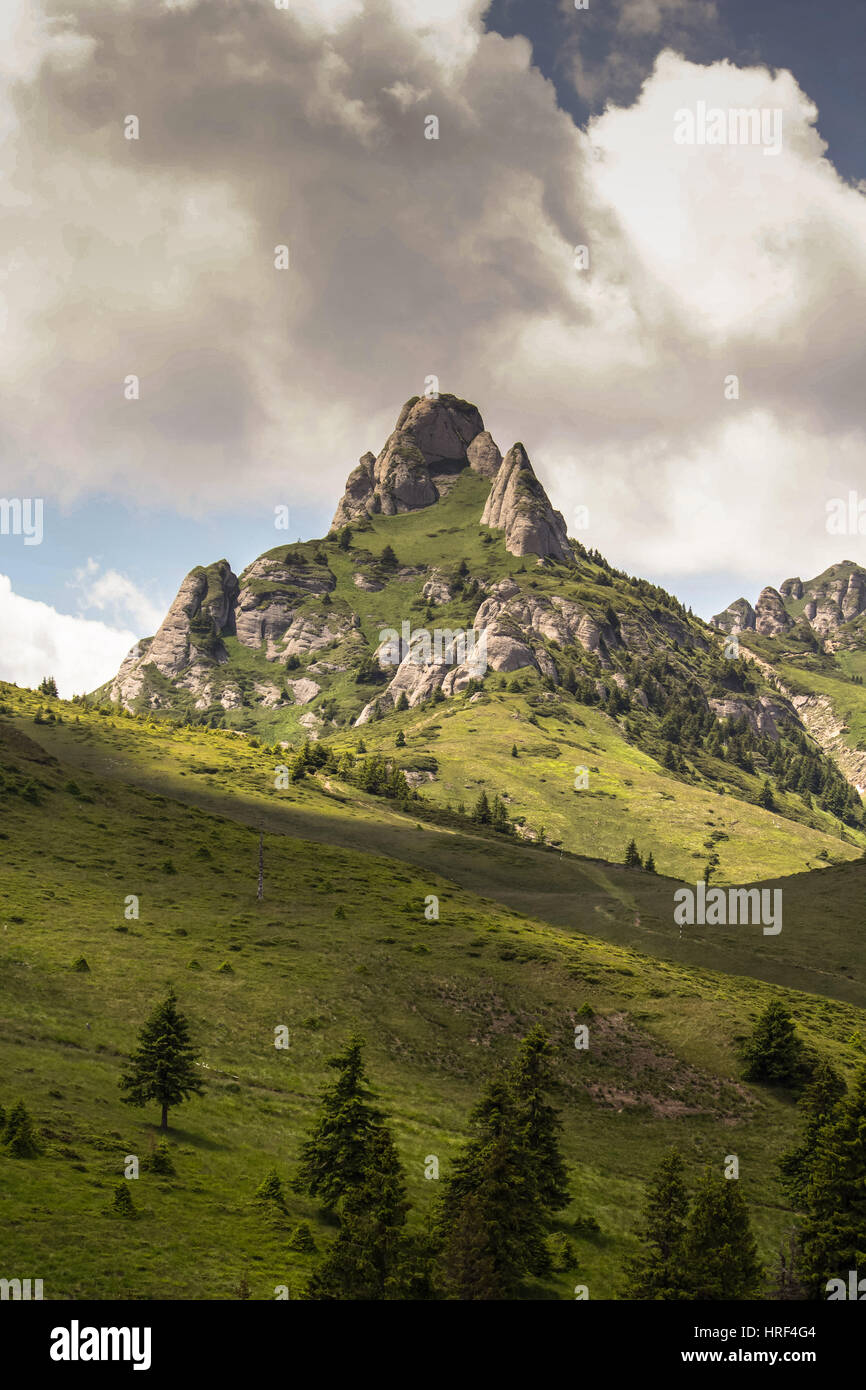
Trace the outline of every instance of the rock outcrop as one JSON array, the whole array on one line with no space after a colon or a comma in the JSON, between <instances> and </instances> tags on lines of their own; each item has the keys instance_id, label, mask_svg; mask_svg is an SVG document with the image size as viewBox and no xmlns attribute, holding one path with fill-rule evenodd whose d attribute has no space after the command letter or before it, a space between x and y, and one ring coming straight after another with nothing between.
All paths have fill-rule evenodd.
<instances>
[{"instance_id":1,"label":"rock outcrop","mask_svg":"<svg viewBox=\"0 0 866 1390\"><path fill-rule=\"evenodd\" d=\"M402 408L395 428L376 459L371 453L364 454L347 480L346 489L333 518L332 529L337 529L365 516L379 514L389 515L416 510L432 505L446 492L455 475L469 466L489 477L498 451L484 427L480 414L474 406L452 395L446 394L434 398L411 398ZM479 435L485 435L470 460L468 452L469 447Z\"/></svg>"},{"instance_id":2,"label":"rock outcrop","mask_svg":"<svg viewBox=\"0 0 866 1390\"><path fill-rule=\"evenodd\" d=\"M196 567L185 578L162 624L153 638L134 647L126 657L110 689L110 699L127 704L139 695L144 681L144 667L151 666L168 679L175 679L191 666L203 671L228 659L222 640L224 634L235 635L235 605L240 585L226 559L206 567Z\"/></svg>"},{"instance_id":3,"label":"rock outcrop","mask_svg":"<svg viewBox=\"0 0 866 1390\"><path fill-rule=\"evenodd\" d=\"M741 631L756 630L756 613L746 599L740 598L732 603L721 613L711 617L711 625L729 634L735 634Z\"/></svg>"},{"instance_id":4,"label":"rock outcrop","mask_svg":"<svg viewBox=\"0 0 866 1390\"><path fill-rule=\"evenodd\" d=\"M573 562L574 556L567 539L566 525L561 514L554 510L541 483L536 476L522 443L517 442L507 453L498 470L481 519L483 524L505 531L506 548L513 555L535 555L569 563Z\"/></svg>"},{"instance_id":5,"label":"rock outcrop","mask_svg":"<svg viewBox=\"0 0 866 1390\"><path fill-rule=\"evenodd\" d=\"M793 621L786 610L781 594L775 589L768 586L762 590L755 607L755 629L760 635L775 636L793 626Z\"/></svg>"}]
</instances>

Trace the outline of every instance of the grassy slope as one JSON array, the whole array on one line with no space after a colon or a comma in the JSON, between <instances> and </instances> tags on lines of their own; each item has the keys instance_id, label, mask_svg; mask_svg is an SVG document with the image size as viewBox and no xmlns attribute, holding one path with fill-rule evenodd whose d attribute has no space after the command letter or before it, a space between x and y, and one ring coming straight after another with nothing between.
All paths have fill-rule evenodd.
<instances>
[{"instance_id":1,"label":"grassy slope","mask_svg":"<svg viewBox=\"0 0 866 1390\"><path fill-rule=\"evenodd\" d=\"M737 1081L735 1043L773 992L758 980L656 960L597 937L631 915L633 894L670 894L671 885L582 860L572 872L595 894L573 905L593 936L510 911L459 886L440 867L464 856L472 879L495 888L497 876L541 899L555 867L571 864L538 850L434 830L419 830L386 807L379 836L404 854L413 834L428 852L427 868L372 853L370 806L330 800L319 788L299 787L277 806L243 784L260 776L261 753L228 736L149 729L129 721L87 716L54 727L19 720L3 738L3 763L17 781L28 775L43 783L42 805L4 798L0 871L0 967L5 995L1 1100L24 1096L47 1132L47 1154L33 1163L1 1159L0 1212L15 1267L44 1278L47 1296L229 1297L238 1277L247 1270L254 1297L270 1297L281 1282L297 1290L310 1259L288 1251L286 1234L266 1222L251 1198L264 1173L273 1163L286 1176L313 1115L326 1057L358 1025L369 1038L370 1069L394 1118L413 1200L422 1214L433 1198L436 1185L422 1178L427 1154L438 1154L446 1170L484 1080L534 1019L543 1021L558 1045L564 1143L574 1169L575 1200L565 1222L590 1213L601 1223L598 1238L574 1238L579 1265L538 1292L565 1298L577 1278L597 1297L613 1293L643 1185L662 1150L673 1141L685 1148L692 1171L737 1152L742 1181L767 1259L787 1223L772 1166L795 1129L790 1102ZM124 1155L148 1153L154 1117L120 1105L116 1081L136 1026L171 979L191 1019L208 1082L206 1097L177 1112L173 1135L178 1178L165 1181L147 1175L131 1186L144 1219L128 1224L108 1213L112 1186L121 1175ZM862 1010L821 994L841 993L851 981L826 977L809 995L784 991L811 1045L850 1068L861 1052L853 1036L865 1030ZM326 833L357 835L365 852L279 833L293 811ZM257 835L233 811L266 825L267 898L255 902ZM860 866L827 870L806 880L811 892L849 890ZM597 1011L589 1054L571 1046L576 1011L586 1001ZM290 1196L290 1220L312 1220L320 1247L326 1231L305 1199ZM39 744L66 756L86 801L68 789L69 767L39 760ZM441 898L439 923L426 923L423 898L435 892ZM140 895L141 919L123 920L124 896ZM273 1027L290 1027L291 1049L273 1048ZM451 846L452 858L429 859L430 845ZM161 780L189 802L153 790ZM82 952L90 974L70 970ZM126 779L137 763L142 787Z\"/></svg>"}]
</instances>

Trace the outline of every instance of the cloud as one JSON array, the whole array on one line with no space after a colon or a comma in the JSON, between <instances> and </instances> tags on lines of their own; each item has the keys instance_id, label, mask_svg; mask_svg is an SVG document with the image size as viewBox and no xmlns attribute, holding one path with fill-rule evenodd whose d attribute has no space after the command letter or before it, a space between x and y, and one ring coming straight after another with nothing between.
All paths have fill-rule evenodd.
<instances>
[{"instance_id":1,"label":"cloud","mask_svg":"<svg viewBox=\"0 0 866 1390\"><path fill-rule=\"evenodd\" d=\"M84 566L77 570L71 585L79 593L79 606L82 613L92 610L108 615L115 624L125 622L141 633L154 634L165 615L167 604L163 601L154 602L129 578L113 569L100 572L100 566L93 558L89 558Z\"/></svg>"},{"instance_id":2,"label":"cloud","mask_svg":"<svg viewBox=\"0 0 866 1390\"><path fill-rule=\"evenodd\" d=\"M92 690L112 677L136 638L135 632L115 629L102 622L63 614L47 604L28 599L14 593L9 577L0 574L0 628L3 632L3 642L0 648L0 679L31 688L37 686L45 675L54 675L61 696L66 698Z\"/></svg>"},{"instance_id":3,"label":"cloud","mask_svg":"<svg viewBox=\"0 0 866 1390\"><path fill-rule=\"evenodd\" d=\"M33 25L13 96L19 121L8 143L2 231L12 262L0 363L8 386L0 403L0 440L12 490L72 498L96 491L196 514L237 505L334 503L360 453L380 447L403 400L436 373L442 386L475 400L503 450L520 437L564 512L590 502L592 543L635 573L658 566L773 574L821 567L835 557L814 516L862 477L866 198L827 162L813 105L790 74L661 54L637 95L578 129L532 62L529 42L483 31L481 2L451 0L419 10L407 0L359 0L291 11L212 0L160 8L151 0L58 0L53 21ZM675 110L701 101L724 107L766 106L783 110L783 149L687 147L673 142ZM653 39L689 12L668 0L639 0L615 9L616 24ZM140 140L123 139L124 116L139 116ZM289 245L291 269L275 270L274 247ZM590 270L575 269L574 246L590 248ZM140 378L139 400L123 397L128 374ZM439 140L424 138L427 115L439 117ZM739 400L725 399L724 380L739 377Z\"/></svg>"}]
</instances>

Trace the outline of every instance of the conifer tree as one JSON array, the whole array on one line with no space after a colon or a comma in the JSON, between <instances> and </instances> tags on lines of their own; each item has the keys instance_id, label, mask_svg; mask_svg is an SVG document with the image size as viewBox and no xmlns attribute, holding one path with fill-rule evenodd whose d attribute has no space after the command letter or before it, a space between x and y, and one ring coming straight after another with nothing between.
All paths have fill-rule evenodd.
<instances>
[{"instance_id":1,"label":"conifer tree","mask_svg":"<svg viewBox=\"0 0 866 1390\"><path fill-rule=\"evenodd\" d=\"M295 1190L320 1198L327 1210L334 1210L342 1197L361 1184L374 1137L382 1125L382 1113L370 1103L373 1093L369 1086L363 1062L363 1040L354 1035L342 1051L328 1060L327 1065L338 1073L337 1080L323 1091L319 1118L311 1136L302 1147L300 1164L292 1185Z\"/></svg>"},{"instance_id":2,"label":"conifer tree","mask_svg":"<svg viewBox=\"0 0 866 1390\"><path fill-rule=\"evenodd\" d=\"M683 1175L684 1167L682 1157L678 1151L672 1150L664 1156L646 1195L642 1225L637 1233L641 1248L639 1254L626 1265L626 1298L630 1300L672 1301L689 1299L691 1294L684 1254L686 1227L689 1203Z\"/></svg>"},{"instance_id":3,"label":"conifer tree","mask_svg":"<svg viewBox=\"0 0 866 1390\"><path fill-rule=\"evenodd\" d=\"M866 1068L865 1064L860 1069L846 1098L840 1103L837 1116L819 1132L817 1155L813 1162L806 1197L806 1214L800 1232L802 1250L798 1271L812 1298L825 1298L827 1281L832 1278L847 1279L849 1271L866 1271Z\"/></svg>"},{"instance_id":4,"label":"conifer tree","mask_svg":"<svg viewBox=\"0 0 866 1390\"><path fill-rule=\"evenodd\" d=\"M634 839L632 839L628 844L625 855L625 866L632 868L642 868L642 859Z\"/></svg>"},{"instance_id":5,"label":"conifer tree","mask_svg":"<svg viewBox=\"0 0 866 1390\"><path fill-rule=\"evenodd\" d=\"M757 1247L751 1229L748 1209L739 1189L738 1179L729 1179L707 1166L689 1218L684 1250L687 1277L691 1285L693 1300L740 1301L755 1297L763 1274L757 1255Z\"/></svg>"},{"instance_id":6,"label":"conifer tree","mask_svg":"<svg viewBox=\"0 0 866 1390\"><path fill-rule=\"evenodd\" d=\"M764 778L758 802L759 806L772 811L776 809L776 805L771 784L768 778Z\"/></svg>"},{"instance_id":7,"label":"conifer tree","mask_svg":"<svg viewBox=\"0 0 866 1390\"><path fill-rule=\"evenodd\" d=\"M643 866L645 871L652 874L656 874L657 872L653 854L650 852Z\"/></svg>"},{"instance_id":8,"label":"conifer tree","mask_svg":"<svg viewBox=\"0 0 866 1390\"><path fill-rule=\"evenodd\" d=\"M479 823L486 824L490 822L491 817L490 806L486 791L482 790L477 799L473 812L473 820Z\"/></svg>"},{"instance_id":9,"label":"conifer tree","mask_svg":"<svg viewBox=\"0 0 866 1390\"><path fill-rule=\"evenodd\" d=\"M176 1171L169 1146L164 1136L159 1141L150 1158L148 1166L151 1172L164 1176L173 1176Z\"/></svg>"},{"instance_id":10,"label":"conifer tree","mask_svg":"<svg viewBox=\"0 0 866 1390\"><path fill-rule=\"evenodd\" d=\"M512 1089L504 1078L490 1082L469 1120L475 1132L464 1145L445 1184L437 1213L436 1228L440 1243L440 1270L447 1297L467 1300L516 1298L526 1274L542 1275L549 1270L549 1254L545 1242L548 1214L539 1192L536 1161L528 1148ZM473 1270L482 1282L475 1283Z\"/></svg>"},{"instance_id":11,"label":"conifer tree","mask_svg":"<svg viewBox=\"0 0 866 1390\"><path fill-rule=\"evenodd\" d=\"M204 1087L194 1065L195 1050L190 1041L188 1021L177 1011L175 991L171 987L166 999L154 1009L140 1031L138 1048L130 1057L128 1070L119 1081L120 1089L128 1093L122 1097L125 1103L143 1107L151 1099L161 1106L160 1130L167 1131L169 1109L177 1106L194 1094L203 1094Z\"/></svg>"},{"instance_id":12,"label":"conifer tree","mask_svg":"<svg viewBox=\"0 0 866 1390\"><path fill-rule=\"evenodd\" d=\"M813 1165L819 1150L819 1138L822 1131L837 1115L839 1103L846 1093L845 1081L829 1062L822 1060L817 1065L814 1073L799 1099L798 1106L805 1123L800 1141L783 1155L779 1163L782 1184L795 1207L804 1209Z\"/></svg>"},{"instance_id":13,"label":"conifer tree","mask_svg":"<svg viewBox=\"0 0 866 1390\"><path fill-rule=\"evenodd\" d=\"M125 1180L118 1183L114 1190L113 1207L115 1214L127 1219L134 1219L138 1218L138 1212L134 1205L129 1188L128 1182Z\"/></svg>"},{"instance_id":14,"label":"conifer tree","mask_svg":"<svg viewBox=\"0 0 866 1390\"><path fill-rule=\"evenodd\" d=\"M41 1147L36 1136L32 1120L22 1100L18 1100L12 1107L6 1116L2 1134L2 1148L9 1156L17 1158L30 1158L37 1157L41 1151Z\"/></svg>"},{"instance_id":15,"label":"conifer tree","mask_svg":"<svg viewBox=\"0 0 866 1390\"><path fill-rule=\"evenodd\" d=\"M271 1168L256 1190L255 1195L257 1200L275 1205L279 1208L285 1209L285 1201L282 1182L276 1168Z\"/></svg>"},{"instance_id":16,"label":"conifer tree","mask_svg":"<svg viewBox=\"0 0 866 1390\"><path fill-rule=\"evenodd\" d=\"M313 1300L391 1300L411 1297L413 1244L404 1231L409 1204L406 1198L405 1179L393 1139L386 1125L381 1123L371 1131L360 1181L346 1192L340 1209L340 1231L308 1284L306 1298Z\"/></svg>"},{"instance_id":17,"label":"conifer tree","mask_svg":"<svg viewBox=\"0 0 866 1390\"><path fill-rule=\"evenodd\" d=\"M776 1085L794 1085L803 1078L805 1064L804 1047L797 1033L790 1013L781 1000L772 1000L759 1017L752 1034L746 1043L743 1052L745 1079Z\"/></svg>"},{"instance_id":18,"label":"conifer tree","mask_svg":"<svg viewBox=\"0 0 866 1390\"><path fill-rule=\"evenodd\" d=\"M561 1128L558 1112L545 1100L554 1083L552 1063L553 1049L546 1033L540 1024L536 1024L522 1041L509 1075L517 1116L540 1200L549 1212L554 1212L567 1206L570 1200L567 1169L560 1150L558 1135Z\"/></svg>"}]
</instances>

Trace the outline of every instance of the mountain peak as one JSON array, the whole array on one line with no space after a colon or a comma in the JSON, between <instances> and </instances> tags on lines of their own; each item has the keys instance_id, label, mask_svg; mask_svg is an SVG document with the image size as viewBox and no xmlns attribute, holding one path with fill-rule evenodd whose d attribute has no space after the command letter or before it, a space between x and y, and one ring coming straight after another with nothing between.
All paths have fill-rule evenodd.
<instances>
[{"instance_id":1,"label":"mountain peak","mask_svg":"<svg viewBox=\"0 0 866 1390\"><path fill-rule=\"evenodd\" d=\"M532 554L572 563L574 556L567 539L567 530L562 514L554 510L541 483L535 474L523 444L517 441L508 452L496 474L481 520L483 524L505 531L506 547L512 555Z\"/></svg>"},{"instance_id":2,"label":"mountain peak","mask_svg":"<svg viewBox=\"0 0 866 1390\"><path fill-rule=\"evenodd\" d=\"M430 506L449 490L457 474L469 466L488 477L498 450L487 432L480 414L474 405L451 394L441 394L434 397L412 397L402 407L394 428L377 458L367 452L349 476L344 494L334 515L332 530L363 517L378 514L391 515ZM470 459L469 448L483 434L486 439Z\"/></svg>"}]
</instances>

